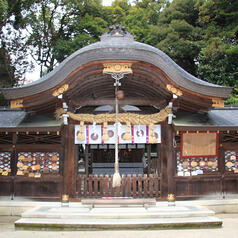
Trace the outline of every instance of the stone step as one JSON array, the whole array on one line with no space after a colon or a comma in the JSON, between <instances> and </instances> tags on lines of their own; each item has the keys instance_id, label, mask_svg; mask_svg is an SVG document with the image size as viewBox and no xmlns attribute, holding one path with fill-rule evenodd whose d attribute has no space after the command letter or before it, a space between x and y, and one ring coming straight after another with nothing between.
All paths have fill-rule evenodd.
<instances>
[{"instance_id":1,"label":"stone step","mask_svg":"<svg viewBox=\"0 0 238 238\"><path fill-rule=\"evenodd\" d=\"M87 219L120 219L157 218L162 218L197 217L214 216L214 212L205 208L200 207L196 206L177 206L171 207L165 206L157 207L150 207L146 208L142 207L115 207L93 208L91 209L87 207L45 207L40 207L27 211L22 214L22 218L50 218L59 219L63 218L68 219L78 219L82 218Z\"/></svg>"},{"instance_id":2,"label":"stone step","mask_svg":"<svg viewBox=\"0 0 238 238\"><path fill-rule=\"evenodd\" d=\"M205 217L194 217L174 218L138 219L75 219L56 219L26 218L22 218L15 222L15 229L36 230L107 230L130 229L164 229L187 228L205 228L222 227L222 221L216 217L210 216Z\"/></svg>"},{"instance_id":3,"label":"stone step","mask_svg":"<svg viewBox=\"0 0 238 238\"><path fill-rule=\"evenodd\" d=\"M152 198L138 198L136 199L124 197L114 197L110 198L110 197L108 198L89 199L82 199L81 202L84 205L92 205L90 206L95 207L116 206L128 206L126 207L135 206L155 206L156 204L156 199Z\"/></svg>"},{"instance_id":4,"label":"stone step","mask_svg":"<svg viewBox=\"0 0 238 238\"><path fill-rule=\"evenodd\" d=\"M15 227L18 229L29 229L70 230L87 230L110 229L154 229L177 228L208 227L218 227L222 225L222 221L214 216L214 212L206 208L184 203L173 206L168 206L168 203L157 203L156 205L146 206L130 206L118 207L115 203L115 207L94 207L80 203L77 204L69 202L68 207L56 205L40 206L22 213L22 218L15 223Z\"/></svg>"}]
</instances>

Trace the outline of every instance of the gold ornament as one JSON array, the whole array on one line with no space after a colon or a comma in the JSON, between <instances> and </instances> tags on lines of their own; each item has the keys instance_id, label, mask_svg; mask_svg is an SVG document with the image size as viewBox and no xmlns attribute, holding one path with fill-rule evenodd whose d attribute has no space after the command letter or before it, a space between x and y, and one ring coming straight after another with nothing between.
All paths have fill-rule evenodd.
<instances>
[{"instance_id":1,"label":"gold ornament","mask_svg":"<svg viewBox=\"0 0 238 238\"><path fill-rule=\"evenodd\" d=\"M84 121L80 121L80 127L77 138L78 140L83 141L85 140L84 129Z\"/></svg>"},{"instance_id":2,"label":"gold ornament","mask_svg":"<svg viewBox=\"0 0 238 238\"><path fill-rule=\"evenodd\" d=\"M127 125L126 128L126 132L123 136L123 140L132 140L131 131L131 126L129 121L125 124Z\"/></svg>"},{"instance_id":3,"label":"gold ornament","mask_svg":"<svg viewBox=\"0 0 238 238\"><path fill-rule=\"evenodd\" d=\"M11 100L10 105L10 106L12 109L15 108L22 108L23 106L23 99L17 99L15 100Z\"/></svg>"},{"instance_id":4,"label":"gold ornament","mask_svg":"<svg viewBox=\"0 0 238 238\"><path fill-rule=\"evenodd\" d=\"M103 141L105 141L109 140L109 137L107 129L108 125L108 124L109 123L105 122L103 124Z\"/></svg>"}]
</instances>

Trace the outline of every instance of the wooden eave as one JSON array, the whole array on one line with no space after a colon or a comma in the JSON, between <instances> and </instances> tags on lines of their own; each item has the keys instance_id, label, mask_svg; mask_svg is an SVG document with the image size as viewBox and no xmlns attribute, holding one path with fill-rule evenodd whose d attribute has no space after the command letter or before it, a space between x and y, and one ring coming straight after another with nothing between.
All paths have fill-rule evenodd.
<instances>
[{"instance_id":1,"label":"wooden eave","mask_svg":"<svg viewBox=\"0 0 238 238\"><path fill-rule=\"evenodd\" d=\"M36 111L40 113L50 111L54 111L60 105L60 101L56 97L52 96L57 90L61 91L62 87L67 86L67 90L64 94L64 100L72 107L80 106L78 100L85 99L90 99L90 105L92 105L91 94L92 90L96 90L99 95L98 100L114 98L112 82L109 78L102 74L103 67L103 63L120 62L132 62L133 75L127 75L128 81L123 87L126 96L125 101L129 94L136 100L142 98L149 100L158 100L158 104L161 104L161 100L171 101L172 93L167 90L166 86L169 84L183 93L177 101L179 106L182 110L187 110L196 111L200 109L205 111L212 107L213 103L220 106L219 100L228 98L232 88L228 87L223 87L206 82L199 79L186 72L164 53L158 49L149 45L137 42L126 34L120 37L112 36L109 33L108 37L102 37L100 41L82 48L70 56L51 72L39 80L19 88L5 89L0 89L7 99L16 100L16 106L22 107L27 111Z\"/></svg>"},{"instance_id":2,"label":"wooden eave","mask_svg":"<svg viewBox=\"0 0 238 238\"><path fill-rule=\"evenodd\" d=\"M212 108L212 103L213 97L202 95L198 93L192 92L177 85L162 71L153 65L139 61L130 61L116 60L110 61L107 60L90 63L81 67L74 71L58 86L35 95L23 98L22 97L23 107L26 111L34 111L40 113L51 111L55 111L57 107L62 107L62 101L55 96L53 96L54 91L66 85L69 85L67 91L63 93L64 100L69 103L72 108L83 106L89 106L109 105L114 103L114 81L110 75L103 74L103 64L110 62L128 62L132 63L133 74L125 75L124 79L121 80L122 84L120 88L124 91L125 99L120 102L123 105L149 105L159 107L165 107L172 98L173 93L168 91L167 86L169 84L178 89L182 92L182 96L178 97L175 103L179 110L192 111L197 111L201 110L206 111Z\"/></svg>"}]
</instances>

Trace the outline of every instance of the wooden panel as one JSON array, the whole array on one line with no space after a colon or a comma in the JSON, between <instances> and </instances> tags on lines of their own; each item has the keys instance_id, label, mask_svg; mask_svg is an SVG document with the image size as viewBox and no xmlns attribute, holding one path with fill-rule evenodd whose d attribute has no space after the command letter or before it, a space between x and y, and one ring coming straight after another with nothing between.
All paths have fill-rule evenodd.
<instances>
[{"instance_id":1,"label":"wooden panel","mask_svg":"<svg viewBox=\"0 0 238 238\"><path fill-rule=\"evenodd\" d=\"M6 196L10 197L10 196L12 193L13 188L12 185L12 178L10 176L6 177L1 176L0 179L0 196Z\"/></svg>"},{"instance_id":2,"label":"wooden panel","mask_svg":"<svg viewBox=\"0 0 238 238\"><path fill-rule=\"evenodd\" d=\"M14 184L15 196L25 196L33 198L47 198L45 197L51 198L60 199L62 192L62 177L58 176L53 176L48 178L29 179L31 178L18 177L14 180Z\"/></svg>"},{"instance_id":3,"label":"wooden panel","mask_svg":"<svg viewBox=\"0 0 238 238\"><path fill-rule=\"evenodd\" d=\"M221 177L222 176L219 175L215 176L204 176L184 177L177 177L175 178L176 184L176 198L184 198L201 197L207 195L209 195L220 196L222 191L222 182Z\"/></svg>"},{"instance_id":4,"label":"wooden panel","mask_svg":"<svg viewBox=\"0 0 238 238\"><path fill-rule=\"evenodd\" d=\"M237 194L238 190L238 175L226 175L224 178L224 182L223 180L224 186L224 193L227 194Z\"/></svg>"}]
</instances>

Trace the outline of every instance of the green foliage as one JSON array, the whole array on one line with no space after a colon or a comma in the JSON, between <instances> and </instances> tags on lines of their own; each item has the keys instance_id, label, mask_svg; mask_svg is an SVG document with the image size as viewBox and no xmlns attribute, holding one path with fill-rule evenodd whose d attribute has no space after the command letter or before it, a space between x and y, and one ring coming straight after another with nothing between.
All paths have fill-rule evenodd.
<instances>
[{"instance_id":1,"label":"green foliage","mask_svg":"<svg viewBox=\"0 0 238 238\"><path fill-rule=\"evenodd\" d=\"M231 86L238 87L238 75L238 62L234 56L228 55L224 53L217 53L215 52L211 54L207 55L203 54L203 52L202 51L198 58L199 64L198 71L198 75L202 78L209 82L225 86Z\"/></svg>"},{"instance_id":2,"label":"green foliage","mask_svg":"<svg viewBox=\"0 0 238 238\"><path fill-rule=\"evenodd\" d=\"M5 99L3 95L0 93L0 106L8 106L9 102Z\"/></svg>"},{"instance_id":3,"label":"green foliage","mask_svg":"<svg viewBox=\"0 0 238 238\"><path fill-rule=\"evenodd\" d=\"M111 6L102 6L101 0L0 0L0 87L9 87L21 84L24 80L24 72L33 68L29 58L29 54L41 68L42 75L50 71L60 62L80 48L99 40L99 36L108 30L108 26L115 23L124 24L127 30L135 36L135 40L155 46L167 54L184 69L206 81L217 84L238 88L238 16L238 1L224 0L172 0L135 0L133 5L127 0L115 0ZM227 103L237 103L237 90L235 90Z\"/></svg>"},{"instance_id":4,"label":"green foliage","mask_svg":"<svg viewBox=\"0 0 238 238\"><path fill-rule=\"evenodd\" d=\"M135 6L130 8L129 13L125 18L125 24L128 31L135 36L135 40L155 46L154 38L152 36L154 29L155 25L156 27L162 9L166 6L167 2L163 0L159 1L147 0L143 0L141 1L137 1Z\"/></svg>"},{"instance_id":5,"label":"green foliage","mask_svg":"<svg viewBox=\"0 0 238 238\"><path fill-rule=\"evenodd\" d=\"M37 63L41 65L41 76L45 69L48 72L52 70L58 62L60 62L76 50L84 46L92 43L98 40L100 35L105 31L104 28L108 26L101 17L102 12L101 9L100 1L86 0L77 1L73 0L68 1L64 0L41 0L33 5L28 13L27 18L28 26L33 29L28 38L28 44L34 46L31 51L31 55Z\"/></svg>"},{"instance_id":6,"label":"green foliage","mask_svg":"<svg viewBox=\"0 0 238 238\"><path fill-rule=\"evenodd\" d=\"M197 5L199 9L199 20L204 32L204 42L206 43L199 55L198 60L198 76L207 81L226 86L238 87L238 16L238 1L220 0L200 0ZM237 90L233 90L231 97L225 103L238 104L237 95Z\"/></svg>"},{"instance_id":7,"label":"green foliage","mask_svg":"<svg viewBox=\"0 0 238 238\"><path fill-rule=\"evenodd\" d=\"M32 64L27 58L28 55L26 51L28 46L25 45L24 39L25 37L23 32L25 29L24 12L28 11L34 0L0 0L0 59L1 63L0 68L0 79L1 77L0 87L10 87L20 85L24 82L24 73L32 68Z\"/></svg>"},{"instance_id":8,"label":"green foliage","mask_svg":"<svg viewBox=\"0 0 238 238\"><path fill-rule=\"evenodd\" d=\"M0 22L3 22L6 17L8 6L8 2L5 0L0 0Z\"/></svg>"},{"instance_id":9,"label":"green foliage","mask_svg":"<svg viewBox=\"0 0 238 238\"><path fill-rule=\"evenodd\" d=\"M102 19L98 17L94 18L92 16L86 15L84 20L83 18L82 23L78 29L78 34L73 38L68 40L66 39L58 39L54 48L53 52L55 59L59 62L63 61L64 59L79 49L87 45L95 42L99 40L99 36L103 34L107 26L106 22Z\"/></svg>"},{"instance_id":10,"label":"green foliage","mask_svg":"<svg viewBox=\"0 0 238 238\"><path fill-rule=\"evenodd\" d=\"M0 84L0 88L8 87L12 87L13 86L17 83L17 81L14 75L15 72L15 68L16 67L12 66L10 57L9 57L8 53L3 45L0 49Z\"/></svg>"},{"instance_id":11,"label":"green foliage","mask_svg":"<svg viewBox=\"0 0 238 238\"><path fill-rule=\"evenodd\" d=\"M152 35L152 42L156 47L160 49L166 53L177 63L183 68L190 73L195 74L196 72L196 62L197 58L202 46L202 31L198 24L198 11L196 8L196 0L174 0L161 14L158 20L158 25L153 28Z\"/></svg>"}]
</instances>

